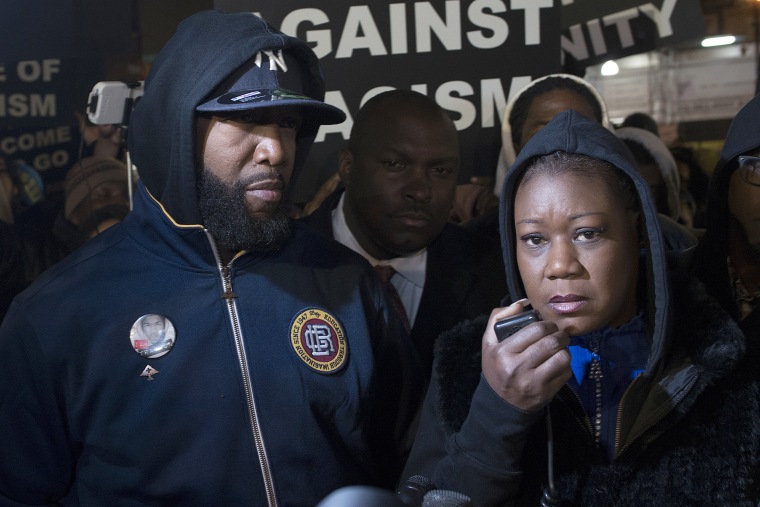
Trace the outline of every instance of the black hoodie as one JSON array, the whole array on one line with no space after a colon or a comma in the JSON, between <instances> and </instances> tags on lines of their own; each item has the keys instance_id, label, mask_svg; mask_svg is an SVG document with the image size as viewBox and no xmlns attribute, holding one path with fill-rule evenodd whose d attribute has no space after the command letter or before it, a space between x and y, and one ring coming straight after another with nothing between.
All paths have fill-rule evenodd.
<instances>
[{"instance_id":1,"label":"black hoodie","mask_svg":"<svg viewBox=\"0 0 760 507\"><path fill-rule=\"evenodd\" d=\"M695 276L703 280L709 291L734 318L738 319L739 314L727 267L727 258L729 254L729 223L731 219L729 210L728 195L729 182L733 173L738 167L737 158L741 155L748 154L760 148L760 94L748 102L739 112L730 125L719 160L711 176L708 195L708 203L706 213L706 230L694 254L692 266ZM746 328L760 329L760 312L754 310L741 325Z\"/></svg>"},{"instance_id":2,"label":"black hoodie","mask_svg":"<svg viewBox=\"0 0 760 507\"><path fill-rule=\"evenodd\" d=\"M129 127L129 151L140 177L149 191L162 205L175 222L186 225L202 223L198 208L196 185L195 108L207 100L215 89L260 50L267 49L289 48L289 53L300 61L311 77L303 80L309 88L299 91L317 100L324 99L324 83L318 61L312 50L304 42L281 33L251 13L230 14L219 11L204 11L185 19L153 63L145 84L145 92L132 112ZM293 177L298 174L320 125L306 121L299 131Z\"/></svg>"},{"instance_id":3,"label":"black hoodie","mask_svg":"<svg viewBox=\"0 0 760 507\"><path fill-rule=\"evenodd\" d=\"M533 158L558 151L585 155L609 162L629 176L637 189L642 207L646 257L643 280L649 305L644 310L652 342L646 370L628 387L619 405L614 458L610 463L595 446L590 422L574 392L565 385L550 403L554 444L548 447L545 411L527 412L514 408L497 396L481 374L481 342L487 320L485 316L461 324L438 338L432 381L422 410L419 430L403 476L424 475L438 487L462 492L472 497L474 505L536 505L552 471L561 505L749 505L745 498L758 496L752 481L757 473L760 420L755 404L759 401L757 386L745 379L733 382L747 372L740 369L745 340L736 325L699 284L672 274L665 256L654 203L624 144L611 132L571 110L557 116L528 142L507 174L501 196L501 235L510 296L514 301L525 296L515 258L513 207L516 184Z\"/></svg>"},{"instance_id":4,"label":"black hoodie","mask_svg":"<svg viewBox=\"0 0 760 507\"><path fill-rule=\"evenodd\" d=\"M514 197L518 182L532 160L539 156L559 151L584 155L608 162L621 170L633 181L638 192L644 218L646 245L649 288L649 321L653 339L653 348L647 372L651 375L655 364L662 354L662 338L667 332L669 299L665 250L655 204L647 184L638 171L628 149L612 132L599 126L599 124L572 110L568 110L557 116L525 145L507 174L503 186L500 199L500 230L510 301L516 301L525 297L516 261L514 240L515 236L513 213Z\"/></svg>"}]
</instances>

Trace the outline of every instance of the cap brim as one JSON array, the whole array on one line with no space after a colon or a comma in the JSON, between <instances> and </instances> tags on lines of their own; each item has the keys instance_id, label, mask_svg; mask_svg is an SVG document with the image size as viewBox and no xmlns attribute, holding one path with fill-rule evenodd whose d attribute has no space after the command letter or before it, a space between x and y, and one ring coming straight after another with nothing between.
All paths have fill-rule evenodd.
<instances>
[{"instance_id":1,"label":"cap brim","mask_svg":"<svg viewBox=\"0 0 760 507\"><path fill-rule=\"evenodd\" d=\"M240 112L262 108L279 107L296 107L303 108L309 119L319 124L339 124L346 120L346 115L341 109L326 103L286 89L278 88L276 89L262 89L238 90L224 94L197 106L196 111L203 113L222 114Z\"/></svg>"}]
</instances>

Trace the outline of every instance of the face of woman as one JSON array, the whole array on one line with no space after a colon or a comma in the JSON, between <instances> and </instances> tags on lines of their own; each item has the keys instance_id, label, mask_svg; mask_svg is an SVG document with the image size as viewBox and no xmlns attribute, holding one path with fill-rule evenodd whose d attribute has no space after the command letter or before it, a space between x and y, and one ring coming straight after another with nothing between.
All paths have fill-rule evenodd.
<instances>
[{"instance_id":1,"label":"face of woman","mask_svg":"<svg viewBox=\"0 0 760 507\"><path fill-rule=\"evenodd\" d=\"M618 327L630 321L637 313L636 295L639 249L639 239L636 225L638 216L623 209L621 196L617 196L604 178L574 173L566 173L558 175L537 174L527 182L522 182L517 191L514 208L517 263L528 299L544 320L549 320L572 336L585 334L607 326Z\"/></svg>"}]
</instances>

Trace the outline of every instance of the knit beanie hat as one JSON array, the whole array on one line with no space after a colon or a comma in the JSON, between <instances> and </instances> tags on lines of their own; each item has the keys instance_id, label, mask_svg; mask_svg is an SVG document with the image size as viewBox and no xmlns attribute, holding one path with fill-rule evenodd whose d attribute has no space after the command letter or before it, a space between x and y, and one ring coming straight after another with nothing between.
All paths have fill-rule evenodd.
<instances>
[{"instance_id":1,"label":"knit beanie hat","mask_svg":"<svg viewBox=\"0 0 760 507\"><path fill-rule=\"evenodd\" d=\"M95 159L89 156L76 164L68 172L65 178L65 216L67 220L71 220L73 212L86 200L93 189L106 182L115 182L128 185L128 173L126 164L114 158L105 158Z\"/></svg>"}]
</instances>

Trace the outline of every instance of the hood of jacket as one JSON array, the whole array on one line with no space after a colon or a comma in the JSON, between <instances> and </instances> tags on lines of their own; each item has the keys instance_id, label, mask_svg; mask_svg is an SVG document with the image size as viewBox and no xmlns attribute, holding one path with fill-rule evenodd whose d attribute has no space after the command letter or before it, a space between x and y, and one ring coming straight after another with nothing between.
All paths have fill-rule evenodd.
<instances>
[{"instance_id":1,"label":"hood of jacket","mask_svg":"<svg viewBox=\"0 0 760 507\"><path fill-rule=\"evenodd\" d=\"M596 88L592 86L589 82L575 75L563 73L557 73L541 77L532 81L518 91L508 102L504 110L501 133L502 145L498 162L494 189L497 196L501 190L502 184L507 170L514 162L516 158L516 154L512 140L512 131L510 120L515 105L520 97L537 85L549 79L567 79L572 81L583 87L587 88L591 95L596 98L598 104L601 112L602 121L602 125L611 129L612 125L609 119L606 105L601 95Z\"/></svg>"},{"instance_id":2,"label":"hood of jacket","mask_svg":"<svg viewBox=\"0 0 760 507\"><path fill-rule=\"evenodd\" d=\"M175 222L185 225L202 223L197 202L196 177L198 164L195 134L196 107L210 98L211 93L232 74L263 49L285 49L299 61L310 76L309 82L310 89L302 90L303 94L318 100L324 100L324 82L317 58L307 44L295 38L286 36L252 13L227 13L217 10L196 13L180 23L174 35L164 47L152 65L146 80L144 93L137 103L131 115L128 136L129 153L141 179L152 196L159 201ZM293 179L297 176L319 128L318 124L305 121L298 134Z\"/></svg>"},{"instance_id":3,"label":"hood of jacket","mask_svg":"<svg viewBox=\"0 0 760 507\"><path fill-rule=\"evenodd\" d=\"M643 147L651 156L655 161L667 190L668 211L667 216L676 221L680 213L680 179L676 162L673 156L668 148L658 136L644 129L635 127L622 127L615 130L616 135L621 139L625 141L631 141Z\"/></svg>"},{"instance_id":4,"label":"hood of jacket","mask_svg":"<svg viewBox=\"0 0 760 507\"><path fill-rule=\"evenodd\" d=\"M731 176L738 167L738 157L760 149L760 131L756 128L760 116L760 95L757 95L742 107L730 124L719 159L710 177L707 206L705 218L705 232L694 254L694 273L705 282L713 295L736 317L738 313L736 303L732 291L726 266L726 259L728 255L730 214L728 199L728 189Z\"/></svg>"},{"instance_id":5,"label":"hood of jacket","mask_svg":"<svg viewBox=\"0 0 760 507\"><path fill-rule=\"evenodd\" d=\"M668 270L663 240L655 205L651 197L648 185L640 175L628 149L614 133L596 122L572 110L568 110L557 116L526 143L506 176L500 196L500 232L509 293L512 301L524 298L525 294L517 265L515 231L513 215L514 198L519 180L534 158L559 151L584 155L608 162L625 173L634 182L642 207L646 260L644 265L648 273L639 279L646 280L648 308L645 309L653 340L647 372L652 375L662 355L668 328L669 301Z\"/></svg>"}]
</instances>

